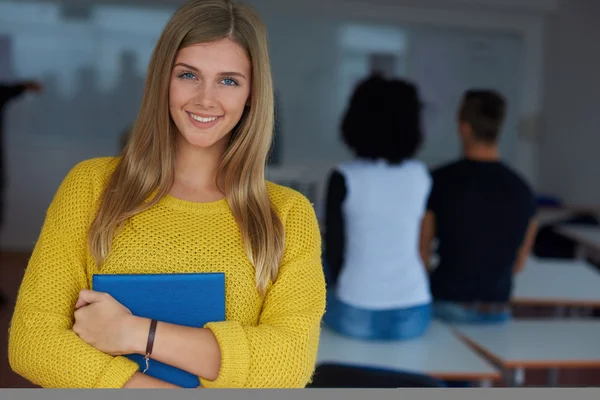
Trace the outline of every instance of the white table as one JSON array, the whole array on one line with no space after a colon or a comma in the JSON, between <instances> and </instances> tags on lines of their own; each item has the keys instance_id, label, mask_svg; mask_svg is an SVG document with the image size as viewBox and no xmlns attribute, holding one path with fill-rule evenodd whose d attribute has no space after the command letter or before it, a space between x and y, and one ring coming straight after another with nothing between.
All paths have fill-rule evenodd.
<instances>
[{"instance_id":1,"label":"white table","mask_svg":"<svg viewBox=\"0 0 600 400\"><path fill-rule=\"evenodd\" d=\"M582 213L595 215L596 217L600 216L600 206L591 204L592 205L567 205L559 207L538 207L537 214L537 218L539 226L555 223Z\"/></svg>"},{"instance_id":2,"label":"white table","mask_svg":"<svg viewBox=\"0 0 600 400\"><path fill-rule=\"evenodd\" d=\"M584 261L574 260L543 259L532 257L528 259L524 270L515 277L512 303L516 305L550 306L559 307L586 307L591 308L600 307L600 273L591 265Z\"/></svg>"},{"instance_id":3,"label":"white table","mask_svg":"<svg viewBox=\"0 0 600 400\"><path fill-rule=\"evenodd\" d=\"M457 324L453 327L474 347L484 354L493 362L505 370L513 373L512 381L513 385L522 385L524 376L523 369L528 368L554 369L559 368L600 368L600 346L598 342L600 337L600 321L564 319L552 320L543 319L539 320L514 320L506 324L494 325L465 325ZM556 377L554 373L551 380L556 381Z\"/></svg>"},{"instance_id":4,"label":"white table","mask_svg":"<svg viewBox=\"0 0 600 400\"><path fill-rule=\"evenodd\" d=\"M560 225L556 228L556 232L575 241L579 244L578 254L577 257L581 259L589 255L586 253L596 253L600 252L600 227L594 226Z\"/></svg>"},{"instance_id":5,"label":"white table","mask_svg":"<svg viewBox=\"0 0 600 400\"><path fill-rule=\"evenodd\" d=\"M541 227L545 225L552 224L568 218L572 217L575 212L571 210L560 208L540 208L537 213L537 217L538 225Z\"/></svg>"},{"instance_id":6,"label":"white table","mask_svg":"<svg viewBox=\"0 0 600 400\"><path fill-rule=\"evenodd\" d=\"M427 333L420 338L408 341L386 342L360 341L342 336L323 326L320 342L317 364L332 363L414 372L427 374L443 380L478 381L484 386L500 378L499 372L489 363L475 352L455 335L449 327L437 321L433 321Z\"/></svg>"}]
</instances>

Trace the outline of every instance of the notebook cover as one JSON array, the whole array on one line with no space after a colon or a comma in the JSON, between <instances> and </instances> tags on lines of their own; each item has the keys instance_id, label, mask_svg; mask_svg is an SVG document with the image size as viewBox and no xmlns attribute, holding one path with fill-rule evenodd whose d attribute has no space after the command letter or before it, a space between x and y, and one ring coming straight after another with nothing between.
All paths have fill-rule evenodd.
<instances>
[{"instance_id":1,"label":"notebook cover","mask_svg":"<svg viewBox=\"0 0 600 400\"><path fill-rule=\"evenodd\" d=\"M225 277L223 273L192 273L190 274L98 274L93 276L92 281L93 290L108 293L131 311L133 315L148 318L153 318L163 322L192 327L203 327L207 322L225 321ZM147 375L186 388L194 388L201 386L198 377L187 372L155 360L150 359ZM146 364L143 355L132 354L126 356L140 365L140 371L145 370Z\"/></svg>"}]
</instances>

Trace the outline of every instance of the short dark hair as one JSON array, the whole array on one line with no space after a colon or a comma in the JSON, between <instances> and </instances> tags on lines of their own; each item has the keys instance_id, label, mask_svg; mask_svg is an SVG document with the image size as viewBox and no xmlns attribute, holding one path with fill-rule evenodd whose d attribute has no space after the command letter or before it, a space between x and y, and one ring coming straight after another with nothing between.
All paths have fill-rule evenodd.
<instances>
[{"instance_id":1,"label":"short dark hair","mask_svg":"<svg viewBox=\"0 0 600 400\"><path fill-rule=\"evenodd\" d=\"M506 102L503 96L497 92L492 90L476 89L465 91L459 113L459 121L470 124L473 134L477 140L487 143L494 143L497 139L500 133L506 114Z\"/></svg>"},{"instance_id":2,"label":"short dark hair","mask_svg":"<svg viewBox=\"0 0 600 400\"><path fill-rule=\"evenodd\" d=\"M373 159L384 159L391 163L399 163L406 159L414 156L422 143L421 118L421 104L416 86L409 82L398 79L389 80L379 76L371 76L358 84L352 95L341 125L342 138L345 143L359 158Z\"/></svg>"}]
</instances>

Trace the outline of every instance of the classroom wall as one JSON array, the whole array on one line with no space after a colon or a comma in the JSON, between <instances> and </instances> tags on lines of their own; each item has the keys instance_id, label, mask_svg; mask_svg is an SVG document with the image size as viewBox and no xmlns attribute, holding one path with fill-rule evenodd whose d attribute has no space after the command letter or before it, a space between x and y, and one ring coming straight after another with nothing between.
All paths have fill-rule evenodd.
<instances>
[{"instance_id":1,"label":"classroom wall","mask_svg":"<svg viewBox=\"0 0 600 400\"><path fill-rule=\"evenodd\" d=\"M17 45L30 47L57 71L48 78L63 90L59 102L51 101L50 96L38 99L30 97L14 106L7 122L10 173L9 212L7 224L0 237L0 246L5 249L28 250L34 245L47 206L57 186L72 165L82 159L116 153L119 133L136 114L135 100L141 85L140 79L157 36L166 20L163 11L149 9L146 16L155 22L131 26L134 16L125 13L118 18L108 12L91 31L85 28L86 21L74 22L51 35L54 14L48 10L41 12L33 8L19 16L0 22L0 31L10 25L19 27L26 32ZM332 2L305 5L255 0L270 27L275 78L283 99L283 117L288 128L284 133L283 154L288 163L296 164L308 155L312 165L333 154L331 162L349 157L337 141L339 99L328 90L328 85L336 79L336 71L331 67L341 54L335 46L335 25L327 19L340 17L340 8ZM521 78L516 108L520 117L537 114L539 110L537 78L543 76L538 57L542 50L539 32L539 12L533 12L534 3L541 3L537 0L523 3L512 2L510 11L497 12L489 8L482 11L470 4L462 9L455 0L453 8L386 5L375 6L365 3L352 3L343 9L343 16L349 21L399 26L403 24L448 29L461 29L465 32L491 29L498 35L523 33L523 64L511 66ZM535 185L537 174L536 144L526 137L518 137L515 164ZM13 76L36 76L37 59L22 56ZM60 125L47 126L45 116L58 112L65 116ZM314 107L332 111L327 118L315 118ZM135 59L124 57L122 51L135 50ZM311 92L297 83L306 80L315 91ZM106 108L90 106L90 102L99 99ZM119 114L107 111L120 101ZM28 25L18 18L34 19L34 25ZM516 7L527 3L530 7L520 10ZM99 64L96 70L82 67ZM322 145L315 149L312 145L316 140ZM74 114L80 117L76 121L68 116ZM46 39L39 43L40 36Z\"/></svg>"},{"instance_id":2,"label":"classroom wall","mask_svg":"<svg viewBox=\"0 0 600 400\"><path fill-rule=\"evenodd\" d=\"M116 13L105 10L96 14L93 27L85 15L63 15L54 4L18 3L16 8L7 3L0 2L0 37L10 38L12 50L8 74L14 79L39 79L45 83L45 91L40 95L28 94L10 103L5 111L4 136L7 171L6 214L0 242L1 248L19 251L31 250L36 241L47 209L59 185L71 168L78 162L88 158L117 155L119 149L119 136L135 118L139 105L146 66L161 29L168 18L168 13L150 9L141 12L144 24L134 24L141 10L129 15L127 10Z\"/></svg>"},{"instance_id":3,"label":"classroom wall","mask_svg":"<svg viewBox=\"0 0 600 400\"><path fill-rule=\"evenodd\" d=\"M543 102L543 116L541 129L539 133L539 186L541 190L559 195L567 202L587 204L600 203L600 47L598 40L600 36L600 2L596 0L569 0L562 2L560 12L548 17L546 28L545 51L545 76Z\"/></svg>"}]
</instances>

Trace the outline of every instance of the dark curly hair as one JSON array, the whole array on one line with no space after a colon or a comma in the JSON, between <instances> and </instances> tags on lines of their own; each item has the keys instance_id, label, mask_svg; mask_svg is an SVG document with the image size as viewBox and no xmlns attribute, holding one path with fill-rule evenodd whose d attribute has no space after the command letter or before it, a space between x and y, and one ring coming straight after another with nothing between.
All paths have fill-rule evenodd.
<instances>
[{"instance_id":1,"label":"dark curly hair","mask_svg":"<svg viewBox=\"0 0 600 400\"><path fill-rule=\"evenodd\" d=\"M358 84L354 90L341 125L342 138L346 145L354 152L357 157L367 159L384 159L391 163L399 163L406 159L413 157L420 147L422 142L421 117L421 105L417 87L410 82L398 79L389 80L379 76L371 76Z\"/></svg>"}]
</instances>

